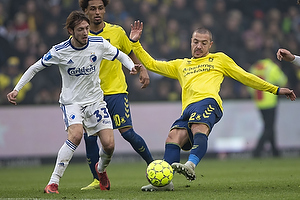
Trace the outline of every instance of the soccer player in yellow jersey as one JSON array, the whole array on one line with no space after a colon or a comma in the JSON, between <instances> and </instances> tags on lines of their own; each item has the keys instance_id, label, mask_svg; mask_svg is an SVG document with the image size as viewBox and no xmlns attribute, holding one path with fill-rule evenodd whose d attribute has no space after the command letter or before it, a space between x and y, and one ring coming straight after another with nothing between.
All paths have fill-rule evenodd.
<instances>
[{"instance_id":1,"label":"soccer player in yellow jersey","mask_svg":"<svg viewBox=\"0 0 300 200\"><path fill-rule=\"evenodd\" d=\"M100 74L99 76L101 81L100 85L104 93L104 100L106 101L108 110L112 120L114 129L118 129L124 139L130 143L133 148L145 161L148 164L154 160L143 138L134 131L132 123L130 109L128 99L127 85L126 83L125 76L122 69L122 64L118 61L103 61L100 66ZM82 9L90 20L90 36L101 36L110 42L114 46L130 56L134 63L140 63L133 52L129 39L122 27L108 23L103 20L105 12L106 12L105 7L109 4L109 0L79 0L79 4ZM84 139L86 144L86 155L90 169L94 177L94 181L86 187L82 188L82 190L93 189L99 189L99 180L95 169L95 165L99 159L99 148L97 142L97 137L84 135ZM147 70L145 68L141 68L139 77L143 89L149 84L149 78ZM100 156L105 155L105 153L101 147L100 152Z\"/></svg>"},{"instance_id":2,"label":"soccer player in yellow jersey","mask_svg":"<svg viewBox=\"0 0 300 200\"><path fill-rule=\"evenodd\" d=\"M195 172L195 168L206 153L208 137L214 125L221 119L223 112L222 101L219 95L220 87L225 75L230 77L246 85L258 90L267 91L274 94L281 95L285 95L293 101L297 98L293 91L287 88L280 88L263 80L256 76L245 71L240 67L229 57L223 53L210 53L209 51L213 43L211 32L204 28L199 28L193 32L191 40L191 48L192 58L179 59L168 61L158 61L153 59L143 48L139 42L143 28L143 23L139 21L135 21L131 28L130 36L134 53L146 68L161 75L178 80L182 88L182 115L173 124L166 140L164 158L173 168L175 172L185 175L188 180L194 180L196 177ZM173 182L163 187L157 187L150 185L142 186L142 191L170 190L174 190ZM188 160L184 165L180 163L180 150L190 150L190 154Z\"/></svg>"}]
</instances>

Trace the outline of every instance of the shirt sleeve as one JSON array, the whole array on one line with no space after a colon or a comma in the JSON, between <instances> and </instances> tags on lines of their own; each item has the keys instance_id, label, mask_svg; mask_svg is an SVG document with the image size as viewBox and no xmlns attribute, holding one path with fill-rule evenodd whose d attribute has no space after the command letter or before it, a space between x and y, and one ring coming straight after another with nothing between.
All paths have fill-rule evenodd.
<instances>
[{"instance_id":1,"label":"shirt sleeve","mask_svg":"<svg viewBox=\"0 0 300 200\"><path fill-rule=\"evenodd\" d=\"M130 57L121 51L119 51L119 53L117 57L117 58L125 67L131 71L134 67L134 64Z\"/></svg>"},{"instance_id":2,"label":"shirt sleeve","mask_svg":"<svg viewBox=\"0 0 300 200\"><path fill-rule=\"evenodd\" d=\"M300 66L300 56L294 55L295 57L296 58L292 61L290 62L293 63L295 65Z\"/></svg>"},{"instance_id":3,"label":"shirt sleeve","mask_svg":"<svg viewBox=\"0 0 300 200\"><path fill-rule=\"evenodd\" d=\"M119 50L108 42L108 41L103 38L103 45L104 47L103 52L104 50L103 57L105 59L110 60L112 61L116 59L119 53Z\"/></svg>"},{"instance_id":4,"label":"shirt sleeve","mask_svg":"<svg viewBox=\"0 0 300 200\"><path fill-rule=\"evenodd\" d=\"M41 60L42 65L45 65L43 66L48 67L52 65L57 65L61 62L60 61L59 55L55 49L55 47L53 47L45 54L44 55Z\"/></svg>"},{"instance_id":5,"label":"shirt sleeve","mask_svg":"<svg viewBox=\"0 0 300 200\"><path fill-rule=\"evenodd\" d=\"M139 41L135 42L131 42L132 47L134 52L137 57L147 69L154 72L167 77L174 79L178 79L178 66L180 62L179 60L168 61L160 61L156 60L149 55L143 48Z\"/></svg>"},{"instance_id":6,"label":"shirt sleeve","mask_svg":"<svg viewBox=\"0 0 300 200\"><path fill-rule=\"evenodd\" d=\"M257 90L266 91L271 93L276 94L279 87L265 81L257 76L246 71L237 65L231 58L224 54L223 53L222 59L225 75L230 77L240 82L245 85L255 89Z\"/></svg>"}]
</instances>

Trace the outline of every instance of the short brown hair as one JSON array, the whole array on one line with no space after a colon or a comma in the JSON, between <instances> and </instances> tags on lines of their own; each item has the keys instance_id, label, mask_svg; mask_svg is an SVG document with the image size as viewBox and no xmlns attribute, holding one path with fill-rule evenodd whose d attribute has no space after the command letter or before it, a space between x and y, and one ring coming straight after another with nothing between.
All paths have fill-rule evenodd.
<instances>
[{"instance_id":1,"label":"short brown hair","mask_svg":"<svg viewBox=\"0 0 300 200\"><path fill-rule=\"evenodd\" d=\"M212 35L211 31L203 27L199 27L201 28L197 28L194 32L196 32L202 34L208 34L210 36L210 40L213 41Z\"/></svg>"},{"instance_id":2,"label":"short brown hair","mask_svg":"<svg viewBox=\"0 0 300 200\"><path fill-rule=\"evenodd\" d=\"M78 1L79 3L80 8L81 6L82 11L85 11L87 9L88 5L88 2L91 0L80 0ZM109 0L102 0L104 5L105 8L109 3Z\"/></svg>"},{"instance_id":3,"label":"short brown hair","mask_svg":"<svg viewBox=\"0 0 300 200\"><path fill-rule=\"evenodd\" d=\"M82 22L83 21L89 22L87 23L90 24L90 21L89 20L82 11L72 11L67 18L65 25L65 29L69 30L67 29L71 28L70 29L74 30L75 26L76 26ZM69 31L68 32L70 35Z\"/></svg>"}]
</instances>

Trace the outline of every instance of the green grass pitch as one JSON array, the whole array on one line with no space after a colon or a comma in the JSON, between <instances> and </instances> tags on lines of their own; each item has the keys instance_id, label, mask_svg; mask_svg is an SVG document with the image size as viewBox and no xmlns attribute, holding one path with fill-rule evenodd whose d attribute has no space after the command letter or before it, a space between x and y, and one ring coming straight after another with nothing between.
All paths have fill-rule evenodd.
<instances>
[{"instance_id":1,"label":"green grass pitch","mask_svg":"<svg viewBox=\"0 0 300 200\"><path fill-rule=\"evenodd\" d=\"M44 194L43 190L48 182L54 166L54 163L50 165L27 167L12 167L0 168L0 199L135 199L139 200L154 199L183 199L187 200L198 199L204 200L209 199L227 199L234 200L251 199L256 200L260 199L267 200L300 199L300 158L259 159L230 159L226 160L208 159L203 159L196 169L197 179L192 182L187 181L184 177L178 174L174 175L173 182L175 186L175 191L165 192L141 192L140 187L148 183L145 177L146 166L144 162L140 162L132 163L128 162L122 163L112 161L107 170L111 183L111 191L105 191L98 190L88 191L81 191L80 188L89 184L92 180L87 163L80 164L71 162L60 182L59 189L60 194Z\"/></svg>"}]
</instances>

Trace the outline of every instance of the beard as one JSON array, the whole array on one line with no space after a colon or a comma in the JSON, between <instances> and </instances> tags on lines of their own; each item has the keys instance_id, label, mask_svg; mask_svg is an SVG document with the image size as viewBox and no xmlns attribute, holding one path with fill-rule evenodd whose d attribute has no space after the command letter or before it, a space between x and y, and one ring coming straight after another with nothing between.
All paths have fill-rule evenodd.
<instances>
[{"instance_id":1,"label":"beard","mask_svg":"<svg viewBox=\"0 0 300 200\"><path fill-rule=\"evenodd\" d=\"M99 25L103 22L101 21L94 21L93 24L95 25Z\"/></svg>"}]
</instances>

